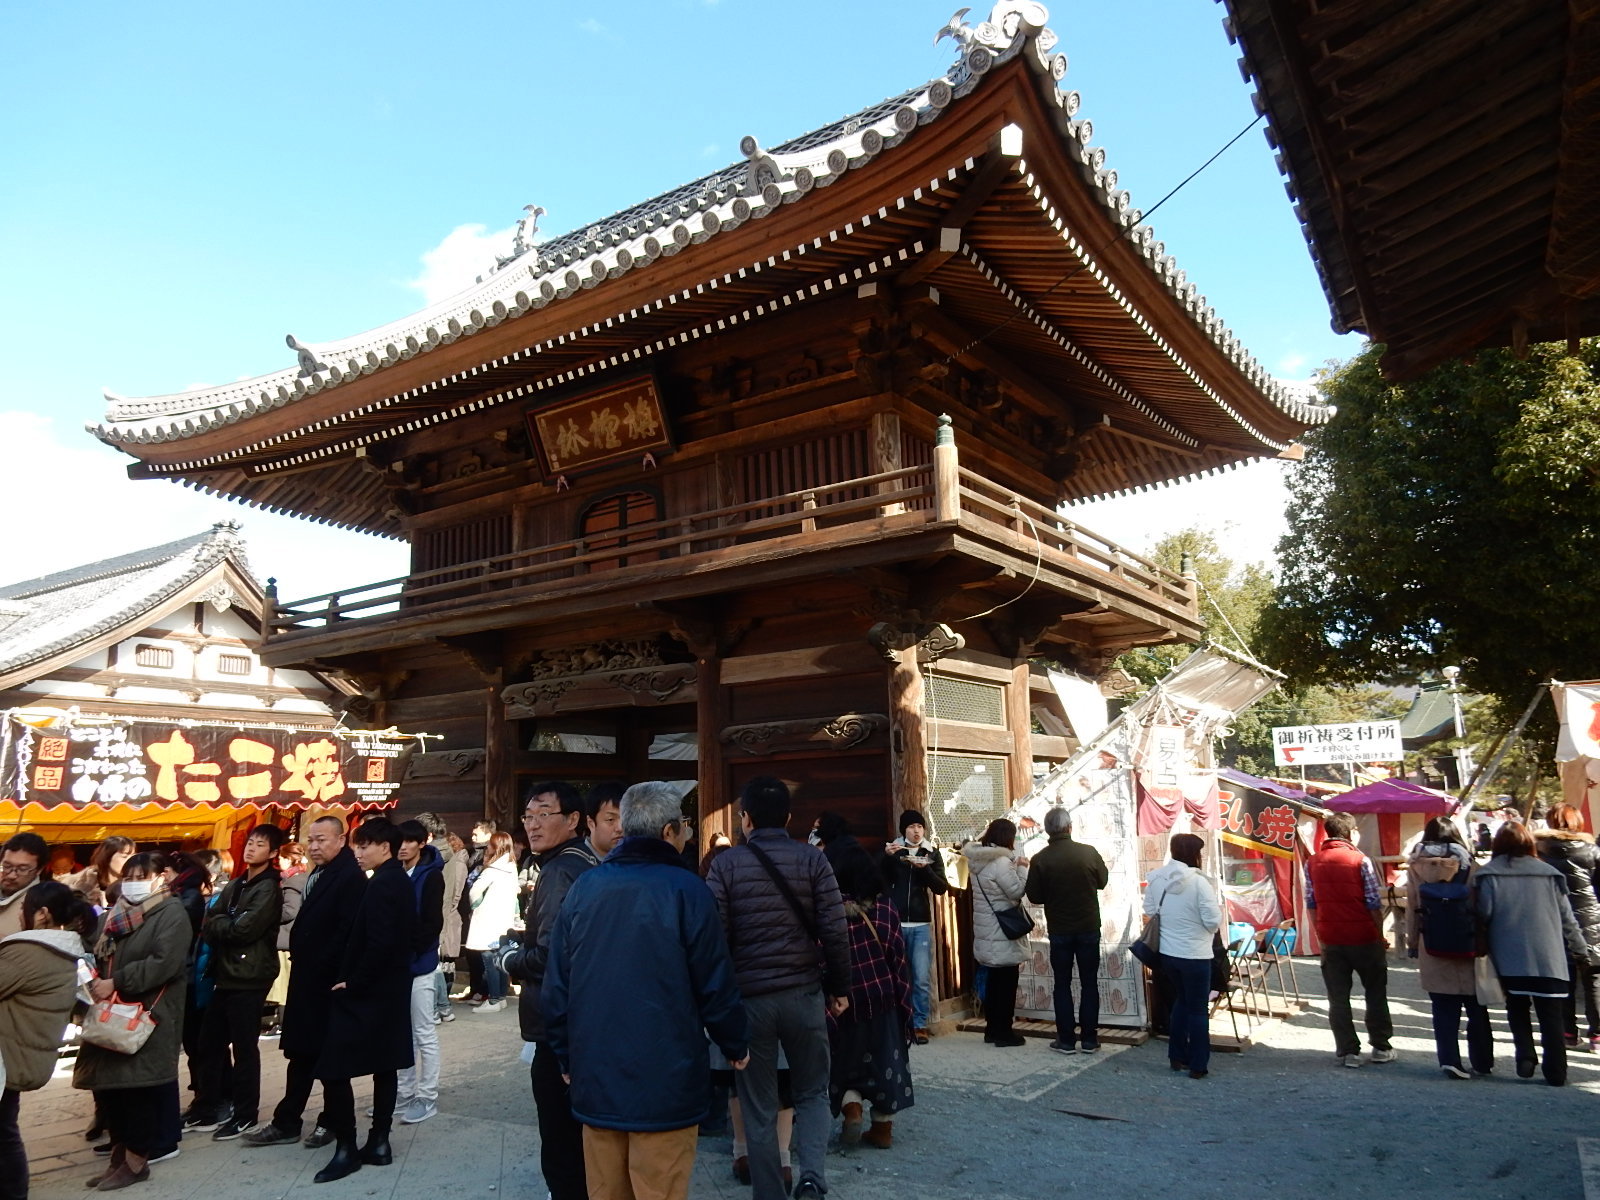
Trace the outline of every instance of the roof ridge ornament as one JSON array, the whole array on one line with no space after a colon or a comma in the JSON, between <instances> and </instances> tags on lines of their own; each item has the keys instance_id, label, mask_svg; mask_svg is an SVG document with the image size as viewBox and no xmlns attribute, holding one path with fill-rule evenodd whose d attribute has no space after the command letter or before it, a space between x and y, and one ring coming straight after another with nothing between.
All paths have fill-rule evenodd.
<instances>
[{"instance_id":1,"label":"roof ridge ornament","mask_svg":"<svg viewBox=\"0 0 1600 1200\"><path fill-rule=\"evenodd\" d=\"M524 216L517 221L511 255L503 257L496 256L496 270L502 269L510 263L535 250L534 236L538 233L538 223L540 218L546 214L547 210L541 206L529 204L524 206ZM537 254L534 261L529 267L537 265Z\"/></svg>"},{"instance_id":2,"label":"roof ridge ornament","mask_svg":"<svg viewBox=\"0 0 1600 1200\"><path fill-rule=\"evenodd\" d=\"M999 0L992 8L988 19L974 26L964 20L970 8L959 9L935 35L934 45L948 36L957 42L960 61L975 75L982 75L1000 59L1010 56L1030 34L1036 36L1040 42L1040 51L1047 52L1055 43L1055 36L1046 28L1049 14L1045 6L1037 0Z\"/></svg>"},{"instance_id":3,"label":"roof ridge ornament","mask_svg":"<svg viewBox=\"0 0 1600 1200\"><path fill-rule=\"evenodd\" d=\"M303 377L312 375L328 369L327 364L319 361L314 351L308 346L302 343L292 334L286 334L285 341L287 346L296 352L299 365L299 375Z\"/></svg>"}]
</instances>

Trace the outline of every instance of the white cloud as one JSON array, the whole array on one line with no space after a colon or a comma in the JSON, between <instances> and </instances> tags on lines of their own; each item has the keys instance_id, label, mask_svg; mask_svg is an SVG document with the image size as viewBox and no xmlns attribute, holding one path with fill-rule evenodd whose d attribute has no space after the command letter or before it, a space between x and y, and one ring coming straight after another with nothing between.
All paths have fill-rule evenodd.
<instances>
[{"instance_id":1,"label":"white cloud","mask_svg":"<svg viewBox=\"0 0 1600 1200\"><path fill-rule=\"evenodd\" d=\"M702 147L699 153L699 157L703 159L709 159L718 155L720 148L719 143L708 143Z\"/></svg>"},{"instance_id":2,"label":"white cloud","mask_svg":"<svg viewBox=\"0 0 1600 1200\"><path fill-rule=\"evenodd\" d=\"M406 284L421 293L425 304L430 306L453 295L472 285L478 277L486 274L494 267L496 257L510 254L515 232L514 226L491 232L484 225L475 223L457 226L435 246L421 255L422 271Z\"/></svg>"},{"instance_id":3,"label":"white cloud","mask_svg":"<svg viewBox=\"0 0 1600 1200\"><path fill-rule=\"evenodd\" d=\"M595 18L589 17L579 22L578 28L587 33L597 36L604 36L607 32L607 27Z\"/></svg>"},{"instance_id":4,"label":"white cloud","mask_svg":"<svg viewBox=\"0 0 1600 1200\"><path fill-rule=\"evenodd\" d=\"M8 494L13 497L13 518L7 525L6 560L0 582L15 582L197 534L220 520L240 521L253 570L262 580L276 575L285 600L392 578L409 571L405 544L252 509L160 480L133 481L125 473L131 459L95 441L91 435L33 412L0 412L0 443L8 447ZM72 479L72 487L61 488L61 479Z\"/></svg>"},{"instance_id":5,"label":"white cloud","mask_svg":"<svg viewBox=\"0 0 1600 1200\"><path fill-rule=\"evenodd\" d=\"M1279 374L1290 375L1298 375L1302 373L1307 361L1306 355L1299 352L1292 352L1282 356L1279 360L1278 368Z\"/></svg>"}]
</instances>

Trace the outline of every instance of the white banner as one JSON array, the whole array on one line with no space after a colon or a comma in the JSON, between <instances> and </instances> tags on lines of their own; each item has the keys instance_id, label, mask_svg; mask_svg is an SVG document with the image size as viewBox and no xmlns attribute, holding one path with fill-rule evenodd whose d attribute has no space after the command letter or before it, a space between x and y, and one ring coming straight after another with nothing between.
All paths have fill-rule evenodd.
<instances>
[{"instance_id":1,"label":"white banner","mask_svg":"<svg viewBox=\"0 0 1600 1200\"><path fill-rule=\"evenodd\" d=\"M1274 760L1278 766L1318 765L1402 760L1403 754L1399 720L1350 723L1272 728Z\"/></svg>"},{"instance_id":2,"label":"white banner","mask_svg":"<svg viewBox=\"0 0 1600 1200\"><path fill-rule=\"evenodd\" d=\"M1574 684L1556 685L1552 688L1561 723L1555 761L1562 762L1580 758L1600 759L1600 681Z\"/></svg>"}]
</instances>

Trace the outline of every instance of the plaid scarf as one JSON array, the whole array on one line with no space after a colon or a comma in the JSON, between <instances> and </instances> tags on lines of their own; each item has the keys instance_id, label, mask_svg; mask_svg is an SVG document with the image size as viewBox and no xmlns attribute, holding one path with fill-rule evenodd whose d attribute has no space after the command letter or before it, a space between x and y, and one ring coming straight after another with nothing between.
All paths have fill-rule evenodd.
<instances>
[{"instance_id":1,"label":"plaid scarf","mask_svg":"<svg viewBox=\"0 0 1600 1200\"><path fill-rule=\"evenodd\" d=\"M96 950L102 958L109 957L112 943L126 938L139 928L149 914L166 896L166 892L155 892L138 906L120 898L105 919L100 947Z\"/></svg>"}]
</instances>

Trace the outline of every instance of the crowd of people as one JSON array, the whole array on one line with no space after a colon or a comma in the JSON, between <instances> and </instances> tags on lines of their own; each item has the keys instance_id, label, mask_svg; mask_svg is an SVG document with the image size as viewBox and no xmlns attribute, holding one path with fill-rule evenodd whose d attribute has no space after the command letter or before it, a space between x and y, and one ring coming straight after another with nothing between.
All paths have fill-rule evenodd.
<instances>
[{"instance_id":1,"label":"crowd of people","mask_svg":"<svg viewBox=\"0 0 1600 1200\"><path fill-rule=\"evenodd\" d=\"M50 1079L71 1016L90 1026L114 1002L148 1013L144 1038L131 1046L84 1033L77 1048L72 1085L92 1093L103 1164L88 1184L105 1192L145 1182L186 1132L251 1145L333 1147L317 1183L393 1162L392 1125L424 1123L439 1112L439 1029L457 998L493 1014L515 989L545 1178L552 1199L686 1195L701 1128L731 1124L735 1175L761 1200L825 1196L828 1139L892 1148L895 1116L914 1105L912 1048L929 1040L932 900L950 886L922 814L907 811L882 855L867 850L839 817L825 813L805 840L790 836L790 791L777 778L757 777L739 795L739 840L717 834L697 861L677 786L535 784L522 812L525 845L484 821L466 844L429 813L397 824L376 816L349 829L334 815L310 820L300 845L274 824L251 829L240 855L161 853L109 838L83 867L30 832L12 836L0 856L0 1200L27 1197L27 1163L19 1131L20 1095ZM1431 821L1408 861L1409 944L1430 999L1440 1068L1452 1080L1493 1071L1490 1006L1505 1006L1518 1076L1565 1083L1568 1049L1600 1049L1600 853L1576 811L1559 805L1540 832L1506 821L1481 864L1450 820ZM1017 985L1036 905L1046 916L1059 1054L1099 1050L1100 895L1110 875L1097 849L1074 839L1071 813L1058 807L1045 814L1046 846L1030 858L1017 852L1017 825L999 818L964 848L988 1044L1014 1048ZM1338 1063L1394 1062L1379 877L1346 813L1331 814L1306 874ZM1166 997L1171 1068L1204 1080L1225 910L1197 835L1179 833L1145 884L1144 913L1159 920L1158 992ZM271 1027L286 1063L283 1093L269 1113L261 1100L261 1033ZM1350 999L1360 979L1371 1058L1363 1059ZM373 1101L362 1138L352 1081L371 1077ZM1458 1047L1461 1016L1467 1021L1467 1065ZM451 993L458 957L469 979ZM179 1106L185 1064L191 1101ZM319 1084L322 1110L305 1120Z\"/></svg>"}]
</instances>

